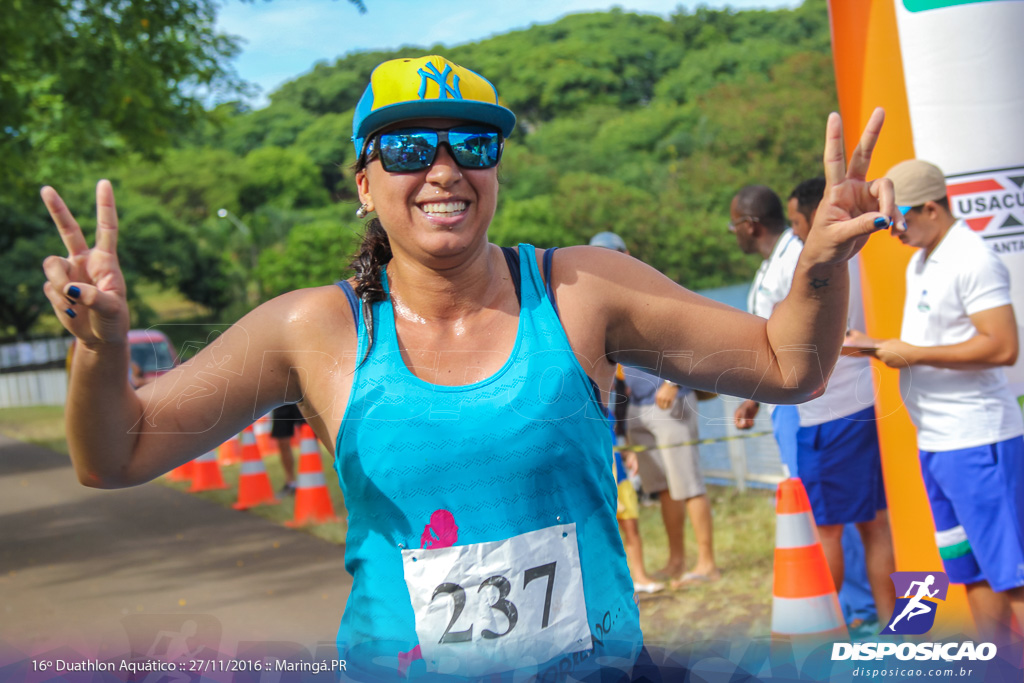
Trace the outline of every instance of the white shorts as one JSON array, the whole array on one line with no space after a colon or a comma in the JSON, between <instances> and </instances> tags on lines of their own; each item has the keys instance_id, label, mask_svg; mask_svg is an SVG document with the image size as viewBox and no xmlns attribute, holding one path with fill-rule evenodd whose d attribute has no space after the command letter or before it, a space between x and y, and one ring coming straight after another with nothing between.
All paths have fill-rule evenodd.
<instances>
[{"instance_id":1,"label":"white shorts","mask_svg":"<svg viewBox=\"0 0 1024 683\"><path fill-rule=\"evenodd\" d=\"M680 446L676 444L698 440L698 426L695 393L688 390L683 396L682 392L670 409L663 410L655 404L637 406L632 404L628 406L626 427L629 446L642 446L651 449L636 453L643 490L648 493L659 493L667 489L672 499L683 500L705 494L706 488L700 468L698 447L694 445ZM669 448L652 448L655 446L669 446Z\"/></svg>"}]
</instances>

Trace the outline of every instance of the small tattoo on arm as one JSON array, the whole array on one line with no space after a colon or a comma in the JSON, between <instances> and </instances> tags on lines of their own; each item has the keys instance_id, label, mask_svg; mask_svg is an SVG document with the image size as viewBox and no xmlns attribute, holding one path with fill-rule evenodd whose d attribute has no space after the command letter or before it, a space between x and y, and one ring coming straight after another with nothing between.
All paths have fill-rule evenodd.
<instances>
[{"instance_id":1,"label":"small tattoo on arm","mask_svg":"<svg viewBox=\"0 0 1024 683\"><path fill-rule=\"evenodd\" d=\"M828 286L829 282L828 278L822 279L812 278L811 286L815 289L820 289L820 288Z\"/></svg>"}]
</instances>

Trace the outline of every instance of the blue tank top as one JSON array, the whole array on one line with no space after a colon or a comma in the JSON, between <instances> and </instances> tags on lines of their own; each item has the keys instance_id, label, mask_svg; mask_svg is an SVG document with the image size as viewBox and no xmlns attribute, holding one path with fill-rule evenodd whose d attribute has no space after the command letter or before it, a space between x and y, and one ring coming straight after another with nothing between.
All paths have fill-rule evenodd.
<instances>
[{"instance_id":1,"label":"blue tank top","mask_svg":"<svg viewBox=\"0 0 1024 683\"><path fill-rule=\"evenodd\" d=\"M488 379L462 386L434 385L418 378L406 367L399 349L390 297L373 305L374 343L370 354L357 368L337 442L335 463L348 511L346 567L354 579L338 635L339 657L375 679L415 678L435 671L470 678L516 669L558 678L604 666L630 667L642 646L639 617L616 520L616 483L609 467L612 448L608 421L595 387L575 357L538 271L534 247L520 244L521 305L515 346L504 365ZM358 359L364 359L368 341L361 309L357 311Z\"/></svg>"}]
</instances>

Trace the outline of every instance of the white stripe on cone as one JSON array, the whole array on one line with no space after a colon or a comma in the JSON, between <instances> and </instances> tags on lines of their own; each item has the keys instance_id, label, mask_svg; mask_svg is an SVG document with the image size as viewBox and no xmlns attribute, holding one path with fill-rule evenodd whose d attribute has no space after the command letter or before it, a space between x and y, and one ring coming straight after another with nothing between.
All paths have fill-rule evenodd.
<instances>
[{"instance_id":1,"label":"white stripe on cone","mask_svg":"<svg viewBox=\"0 0 1024 683\"><path fill-rule=\"evenodd\" d=\"M201 456L198 457L193 461L197 463L204 462L217 461L217 454L216 450L212 450Z\"/></svg>"},{"instance_id":2,"label":"white stripe on cone","mask_svg":"<svg viewBox=\"0 0 1024 683\"><path fill-rule=\"evenodd\" d=\"M325 486L325 479L322 472L315 473L301 473L297 476L296 483L298 489L306 489L317 488Z\"/></svg>"},{"instance_id":3,"label":"white stripe on cone","mask_svg":"<svg viewBox=\"0 0 1024 683\"><path fill-rule=\"evenodd\" d=\"M844 621L837 594L831 593L822 596L790 599L790 598L773 597L771 631L775 633L790 635L799 635L821 633L844 627Z\"/></svg>"},{"instance_id":4,"label":"white stripe on cone","mask_svg":"<svg viewBox=\"0 0 1024 683\"><path fill-rule=\"evenodd\" d=\"M809 546L818 544L819 540L813 520L808 512L777 515L776 540L776 548L783 549Z\"/></svg>"},{"instance_id":5,"label":"white stripe on cone","mask_svg":"<svg viewBox=\"0 0 1024 683\"><path fill-rule=\"evenodd\" d=\"M243 461L240 466L240 475L248 475L259 474L265 472L265 468L262 460L251 460L249 461Z\"/></svg>"}]
</instances>

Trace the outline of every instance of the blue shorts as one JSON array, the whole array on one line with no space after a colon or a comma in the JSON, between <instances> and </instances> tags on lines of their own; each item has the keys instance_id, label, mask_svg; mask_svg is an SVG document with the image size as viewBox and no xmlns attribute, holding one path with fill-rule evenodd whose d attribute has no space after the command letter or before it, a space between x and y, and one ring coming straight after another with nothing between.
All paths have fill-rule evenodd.
<instances>
[{"instance_id":1,"label":"blue shorts","mask_svg":"<svg viewBox=\"0 0 1024 683\"><path fill-rule=\"evenodd\" d=\"M873 521L876 511L887 509L874 409L870 407L857 413L818 425L800 428L797 432L797 459L799 476L807 491L816 525L830 525Z\"/></svg>"},{"instance_id":2,"label":"blue shorts","mask_svg":"<svg viewBox=\"0 0 1024 683\"><path fill-rule=\"evenodd\" d=\"M936 531L936 540L950 582L967 584L987 580L993 590L999 592L1024 585L1024 535L1021 530L1024 517L1024 439L1020 436L994 444L941 452L919 451L923 479L930 500Z\"/></svg>"},{"instance_id":3,"label":"blue shorts","mask_svg":"<svg viewBox=\"0 0 1024 683\"><path fill-rule=\"evenodd\" d=\"M781 461L789 470L789 477L799 477L796 452L797 451L796 434L799 428L799 415L796 405L776 405L771 414L774 437L779 447Z\"/></svg>"}]
</instances>

